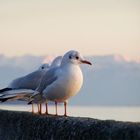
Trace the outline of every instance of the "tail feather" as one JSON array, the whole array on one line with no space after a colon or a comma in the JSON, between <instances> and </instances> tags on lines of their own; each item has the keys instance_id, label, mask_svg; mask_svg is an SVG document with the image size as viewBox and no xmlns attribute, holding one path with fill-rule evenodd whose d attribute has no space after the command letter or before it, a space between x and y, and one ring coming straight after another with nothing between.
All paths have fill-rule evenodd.
<instances>
[{"instance_id":1,"label":"tail feather","mask_svg":"<svg viewBox=\"0 0 140 140\"><path fill-rule=\"evenodd\" d=\"M7 98L0 98L0 102L5 102L9 100L14 99L14 97L9 97Z\"/></svg>"},{"instance_id":2,"label":"tail feather","mask_svg":"<svg viewBox=\"0 0 140 140\"><path fill-rule=\"evenodd\" d=\"M5 89L0 89L0 93L7 91L12 90L12 88L3 88Z\"/></svg>"},{"instance_id":3,"label":"tail feather","mask_svg":"<svg viewBox=\"0 0 140 140\"><path fill-rule=\"evenodd\" d=\"M16 100L24 100L29 101L26 99L30 99L30 98L34 92L34 90L24 89L16 89L18 90L13 90L7 91L0 95L0 101L3 102L11 100L13 101Z\"/></svg>"},{"instance_id":4,"label":"tail feather","mask_svg":"<svg viewBox=\"0 0 140 140\"><path fill-rule=\"evenodd\" d=\"M29 105L33 103L33 99L32 101L29 101L28 104Z\"/></svg>"},{"instance_id":5,"label":"tail feather","mask_svg":"<svg viewBox=\"0 0 140 140\"><path fill-rule=\"evenodd\" d=\"M22 100L24 100L24 98L27 100L26 98L29 98L27 94L22 94L18 95L14 94L16 95L4 95L0 97L0 101L2 102L9 101Z\"/></svg>"}]
</instances>

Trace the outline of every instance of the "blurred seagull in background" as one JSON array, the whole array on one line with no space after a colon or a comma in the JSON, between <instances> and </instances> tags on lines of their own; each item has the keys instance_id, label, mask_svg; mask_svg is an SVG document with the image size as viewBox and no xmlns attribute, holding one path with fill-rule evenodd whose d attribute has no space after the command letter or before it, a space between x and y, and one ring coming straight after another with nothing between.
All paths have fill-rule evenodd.
<instances>
[{"instance_id":1,"label":"blurred seagull in background","mask_svg":"<svg viewBox=\"0 0 140 140\"><path fill-rule=\"evenodd\" d=\"M11 82L8 86L8 87L5 88L0 90L0 97L2 102L4 102L8 100L19 100L17 99L24 101L29 101L29 98L30 96L26 94L26 90L21 90L24 89L28 89L35 90L36 88L39 84L41 80L41 79L45 73L49 68L50 67L49 64L42 64L39 68L39 69L27 75L16 79ZM34 114L34 107L32 104L32 111ZM18 92L20 91L21 93L19 94ZM39 104L38 106L38 111L39 109ZM14 97L13 95L14 93ZM18 89L20 90L17 90ZM25 98L22 98L23 97Z\"/></svg>"},{"instance_id":2,"label":"blurred seagull in background","mask_svg":"<svg viewBox=\"0 0 140 140\"><path fill-rule=\"evenodd\" d=\"M57 56L52 62L50 66L50 68L52 68L57 67L61 65L62 57L63 56Z\"/></svg>"}]
</instances>

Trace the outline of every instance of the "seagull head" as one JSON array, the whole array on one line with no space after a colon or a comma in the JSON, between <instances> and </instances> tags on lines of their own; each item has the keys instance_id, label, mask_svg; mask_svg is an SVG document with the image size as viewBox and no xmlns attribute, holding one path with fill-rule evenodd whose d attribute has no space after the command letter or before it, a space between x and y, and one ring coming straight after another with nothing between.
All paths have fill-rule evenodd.
<instances>
[{"instance_id":1,"label":"seagull head","mask_svg":"<svg viewBox=\"0 0 140 140\"><path fill-rule=\"evenodd\" d=\"M48 70L50 68L49 64L46 63L42 64L39 68L39 70Z\"/></svg>"},{"instance_id":2,"label":"seagull head","mask_svg":"<svg viewBox=\"0 0 140 140\"><path fill-rule=\"evenodd\" d=\"M60 66L62 60L62 56L57 56L52 62L50 67L52 68L55 67Z\"/></svg>"},{"instance_id":3,"label":"seagull head","mask_svg":"<svg viewBox=\"0 0 140 140\"><path fill-rule=\"evenodd\" d=\"M84 59L82 55L77 51L72 50L68 52L63 56L62 63L62 64L65 63L71 63L77 65L83 64L87 64L92 65L92 63Z\"/></svg>"}]
</instances>

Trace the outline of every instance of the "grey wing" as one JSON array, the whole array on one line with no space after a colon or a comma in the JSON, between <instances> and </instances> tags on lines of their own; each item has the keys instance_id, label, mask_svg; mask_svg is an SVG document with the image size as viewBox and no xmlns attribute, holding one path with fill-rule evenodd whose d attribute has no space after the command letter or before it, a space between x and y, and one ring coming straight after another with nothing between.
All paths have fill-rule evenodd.
<instances>
[{"instance_id":1,"label":"grey wing","mask_svg":"<svg viewBox=\"0 0 140 140\"><path fill-rule=\"evenodd\" d=\"M39 85L36 90L37 91L40 93L42 93L45 88L57 80L57 77L56 72L58 69L58 67L54 67L56 68L53 68L47 71L41 80L40 84Z\"/></svg>"},{"instance_id":2,"label":"grey wing","mask_svg":"<svg viewBox=\"0 0 140 140\"><path fill-rule=\"evenodd\" d=\"M45 101L45 100L42 95L43 94L43 90L48 86L50 85L57 80L57 76L56 73L58 69L58 67L54 67L56 68L53 68L47 71L41 80L40 84L39 85L32 96L31 96L30 100L28 104L34 103L38 103L44 101Z\"/></svg>"},{"instance_id":3,"label":"grey wing","mask_svg":"<svg viewBox=\"0 0 140 140\"><path fill-rule=\"evenodd\" d=\"M23 89L21 88L25 89L24 88L28 89L32 89L35 90L39 84L41 79L45 72L40 71L36 71L34 72L33 72L25 76L14 80L8 87L15 89Z\"/></svg>"},{"instance_id":4,"label":"grey wing","mask_svg":"<svg viewBox=\"0 0 140 140\"><path fill-rule=\"evenodd\" d=\"M11 90L3 92L3 93L0 97L0 101L3 102L11 100L27 100L28 98L28 101L34 92L34 90L26 89L18 89L16 90Z\"/></svg>"}]
</instances>

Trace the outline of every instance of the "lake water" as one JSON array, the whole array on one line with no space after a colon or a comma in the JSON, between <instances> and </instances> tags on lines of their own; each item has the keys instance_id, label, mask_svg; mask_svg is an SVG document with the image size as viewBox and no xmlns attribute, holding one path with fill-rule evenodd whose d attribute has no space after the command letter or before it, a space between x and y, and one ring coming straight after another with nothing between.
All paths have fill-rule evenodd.
<instances>
[{"instance_id":1,"label":"lake water","mask_svg":"<svg viewBox=\"0 0 140 140\"><path fill-rule=\"evenodd\" d=\"M99 119L105 120L108 119L114 120L125 121L140 122L140 107L100 107L82 106L68 106L67 111L69 116L73 116L78 117L78 116L83 117L87 117ZM10 110L23 111L27 111L31 112L31 106L29 105L9 105L1 104L0 107L0 109ZM55 110L54 106L50 105L52 106L49 106L49 113L54 114ZM62 105L58 107L59 116L63 114L63 107ZM43 109L43 112L45 112L45 106ZM36 107L36 111L37 111L37 107L35 106Z\"/></svg>"}]
</instances>

